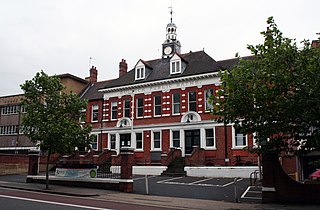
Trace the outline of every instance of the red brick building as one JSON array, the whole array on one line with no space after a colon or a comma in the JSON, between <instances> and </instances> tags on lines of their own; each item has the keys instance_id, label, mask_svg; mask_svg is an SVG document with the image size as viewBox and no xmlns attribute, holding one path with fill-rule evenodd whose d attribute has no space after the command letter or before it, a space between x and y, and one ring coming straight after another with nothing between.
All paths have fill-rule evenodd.
<instances>
[{"instance_id":1,"label":"red brick building","mask_svg":"<svg viewBox=\"0 0 320 210\"><path fill-rule=\"evenodd\" d=\"M188 165L226 165L257 164L257 157L243 149L254 145L252 136L242 135L230 125L225 126L213 120L210 110L212 106L209 102L210 96L216 93L219 88L220 83L218 74L219 70L232 68L239 60L233 59L221 61L216 61L203 51L181 53L181 43L177 40L176 25L170 21L166 28L166 39L162 46L162 58L146 61L141 58L129 72L125 59L119 63L119 79L93 83L84 93L81 97L90 100L86 111L86 122L92 124L93 128L92 133L97 135L97 141L93 143L93 148L97 150L107 149L114 150L118 153L121 147L130 147L134 148L136 164L160 164L162 159L175 149L181 151L181 156L185 158ZM89 71L92 78L96 80L97 71L94 67Z\"/></svg>"}]
</instances>

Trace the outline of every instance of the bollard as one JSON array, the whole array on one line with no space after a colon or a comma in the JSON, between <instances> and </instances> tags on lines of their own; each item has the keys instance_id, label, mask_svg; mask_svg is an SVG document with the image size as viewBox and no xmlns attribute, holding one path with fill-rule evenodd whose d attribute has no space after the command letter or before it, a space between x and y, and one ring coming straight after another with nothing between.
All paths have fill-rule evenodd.
<instances>
[{"instance_id":1,"label":"bollard","mask_svg":"<svg viewBox=\"0 0 320 210\"><path fill-rule=\"evenodd\" d=\"M148 179L148 175L145 175L145 184L146 190L146 194L149 195L149 188Z\"/></svg>"},{"instance_id":2,"label":"bollard","mask_svg":"<svg viewBox=\"0 0 320 210\"><path fill-rule=\"evenodd\" d=\"M234 178L234 194L235 202L239 202L238 198L237 197L237 179L239 178Z\"/></svg>"}]
</instances>

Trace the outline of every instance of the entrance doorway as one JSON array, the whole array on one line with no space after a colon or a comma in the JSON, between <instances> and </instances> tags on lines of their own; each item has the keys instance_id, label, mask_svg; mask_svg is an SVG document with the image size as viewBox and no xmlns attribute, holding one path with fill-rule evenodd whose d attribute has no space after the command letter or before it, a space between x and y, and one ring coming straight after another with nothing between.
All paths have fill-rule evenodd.
<instances>
[{"instance_id":1,"label":"entrance doorway","mask_svg":"<svg viewBox=\"0 0 320 210\"><path fill-rule=\"evenodd\" d=\"M120 134L120 148L125 147L130 147L131 145L131 134Z\"/></svg>"},{"instance_id":2,"label":"entrance doorway","mask_svg":"<svg viewBox=\"0 0 320 210\"><path fill-rule=\"evenodd\" d=\"M191 154L193 150L193 146L199 146L200 148L200 130L198 129L194 130L185 130L185 154Z\"/></svg>"}]
</instances>

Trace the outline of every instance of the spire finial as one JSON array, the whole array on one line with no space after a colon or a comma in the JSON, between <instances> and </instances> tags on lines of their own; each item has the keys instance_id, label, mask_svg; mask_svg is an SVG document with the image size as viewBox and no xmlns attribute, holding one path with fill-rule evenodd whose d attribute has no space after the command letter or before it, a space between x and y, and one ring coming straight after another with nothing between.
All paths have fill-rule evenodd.
<instances>
[{"instance_id":1,"label":"spire finial","mask_svg":"<svg viewBox=\"0 0 320 210\"><path fill-rule=\"evenodd\" d=\"M169 7L170 11L171 19L170 17L171 24L172 22L172 16L173 12L172 7L173 6Z\"/></svg>"}]
</instances>

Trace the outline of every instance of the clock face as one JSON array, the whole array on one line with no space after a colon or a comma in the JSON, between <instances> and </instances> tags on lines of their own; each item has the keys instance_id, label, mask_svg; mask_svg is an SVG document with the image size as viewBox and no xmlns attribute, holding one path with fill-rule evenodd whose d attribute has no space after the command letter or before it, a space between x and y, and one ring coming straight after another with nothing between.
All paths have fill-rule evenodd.
<instances>
[{"instance_id":1,"label":"clock face","mask_svg":"<svg viewBox=\"0 0 320 210\"><path fill-rule=\"evenodd\" d=\"M168 55L172 52L172 48L168 46L166 48L165 46L164 52L167 56Z\"/></svg>"}]
</instances>

